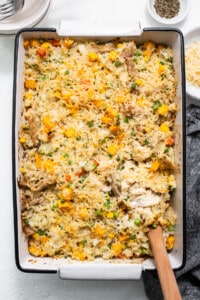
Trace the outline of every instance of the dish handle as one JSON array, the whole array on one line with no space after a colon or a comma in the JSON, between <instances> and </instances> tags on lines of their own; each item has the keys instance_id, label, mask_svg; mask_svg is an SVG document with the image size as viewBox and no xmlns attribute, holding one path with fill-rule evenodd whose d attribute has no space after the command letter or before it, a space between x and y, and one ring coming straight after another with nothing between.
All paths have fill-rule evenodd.
<instances>
[{"instance_id":1,"label":"dish handle","mask_svg":"<svg viewBox=\"0 0 200 300\"><path fill-rule=\"evenodd\" d=\"M142 264L108 264L101 264L95 263L87 264L87 265L83 263L84 264L71 264L59 267L59 275L61 279L73 279L84 280L82 279L89 280L138 280L141 278L142 270Z\"/></svg>"},{"instance_id":2,"label":"dish handle","mask_svg":"<svg viewBox=\"0 0 200 300\"><path fill-rule=\"evenodd\" d=\"M56 28L57 34L60 36L87 37L95 37L99 36L104 37L114 37L127 36L125 37L134 36L139 36L141 35L143 31L142 29L139 21L129 21L117 22L113 21L107 22L109 21L102 22L92 21L65 20L61 21L57 29Z\"/></svg>"}]
</instances>

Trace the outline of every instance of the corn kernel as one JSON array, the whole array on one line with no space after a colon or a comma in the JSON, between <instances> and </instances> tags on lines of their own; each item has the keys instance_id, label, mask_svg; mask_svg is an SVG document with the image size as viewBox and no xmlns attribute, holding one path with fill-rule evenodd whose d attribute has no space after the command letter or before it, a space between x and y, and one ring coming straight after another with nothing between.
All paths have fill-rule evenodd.
<instances>
[{"instance_id":1,"label":"corn kernel","mask_svg":"<svg viewBox=\"0 0 200 300\"><path fill-rule=\"evenodd\" d=\"M79 111L79 109L77 108L71 108L69 111L70 114L72 115L76 115Z\"/></svg>"},{"instance_id":2,"label":"corn kernel","mask_svg":"<svg viewBox=\"0 0 200 300\"><path fill-rule=\"evenodd\" d=\"M110 124L112 121L113 120L109 117L103 116L101 119L102 123L106 124Z\"/></svg>"},{"instance_id":3,"label":"corn kernel","mask_svg":"<svg viewBox=\"0 0 200 300\"><path fill-rule=\"evenodd\" d=\"M93 234L99 237L103 237L105 235L106 231L106 229L99 225L97 225L93 228L92 232Z\"/></svg>"},{"instance_id":4,"label":"corn kernel","mask_svg":"<svg viewBox=\"0 0 200 300\"><path fill-rule=\"evenodd\" d=\"M159 64L158 71L159 76L160 75L164 73L166 70L166 66L161 64Z\"/></svg>"},{"instance_id":5,"label":"corn kernel","mask_svg":"<svg viewBox=\"0 0 200 300\"><path fill-rule=\"evenodd\" d=\"M19 141L20 141L21 145L22 144L26 142L26 139L23 137L21 137Z\"/></svg>"},{"instance_id":6,"label":"corn kernel","mask_svg":"<svg viewBox=\"0 0 200 300\"><path fill-rule=\"evenodd\" d=\"M145 55L144 57L144 61L147 62L149 62L150 58L150 55Z\"/></svg>"},{"instance_id":7,"label":"corn kernel","mask_svg":"<svg viewBox=\"0 0 200 300\"><path fill-rule=\"evenodd\" d=\"M154 172L157 171L160 166L160 163L158 161L154 161L152 164L152 165L150 169L150 171Z\"/></svg>"},{"instance_id":8,"label":"corn kernel","mask_svg":"<svg viewBox=\"0 0 200 300\"><path fill-rule=\"evenodd\" d=\"M46 115L48 116L46 116L42 118L42 122L45 127L50 130L55 126L55 124L52 120L51 122L50 116Z\"/></svg>"},{"instance_id":9,"label":"corn kernel","mask_svg":"<svg viewBox=\"0 0 200 300\"><path fill-rule=\"evenodd\" d=\"M143 107L144 105L144 98L142 97L137 99L137 104L138 106Z\"/></svg>"},{"instance_id":10,"label":"corn kernel","mask_svg":"<svg viewBox=\"0 0 200 300\"><path fill-rule=\"evenodd\" d=\"M163 115L164 116L168 113L169 109L168 105L162 104L164 105L162 105L157 109L157 113L160 115Z\"/></svg>"},{"instance_id":11,"label":"corn kernel","mask_svg":"<svg viewBox=\"0 0 200 300\"><path fill-rule=\"evenodd\" d=\"M169 131L169 128L167 124L166 123L162 123L159 128L160 131L166 133Z\"/></svg>"},{"instance_id":12,"label":"corn kernel","mask_svg":"<svg viewBox=\"0 0 200 300\"><path fill-rule=\"evenodd\" d=\"M118 53L115 51L110 51L109 54L109 59L114 62L114 60L115 62L118 57Z\"/></svg>"},{"instance_id":13,"label":"corn kernel","mask_svg":"<svg viewBox=\"0 0 200 300\"><path fill-rule=\"evenodd\" d=\"M154 51L156 47L155 45L156 44L150 41L148 41L144 43L144 47L147 49L152 50L150 51Z\"/></svg>"},{"instance_id":14,"label":"corn kernel","mask_svg":"<svg viewBox=\"0 0 200 300\"><path fill-rule=\"evenodd\" d=\"M40 42L36 39L32 39L30 42L32 47L39 46L40 46Z\"/></svg>"},{"instance_id":15,"label":"corn kernel","mask_svg":"<svg viewBox=\"0 0 200 300\"><path fill-rule=\"evenodd\" d=\"M53 161L47 159L47 160L43 162L43 166L46 171L50 173L53 173L54 172L54 168L55 164Z\"/></svg>"},{"instance_id":16,"label":"corn kernel","mask_svg":"<svg viewBox=\"0 0 200 300\"><path fill-rule=\"evenodd\" d=\"M113 243L112 245L112 249L115 254L115 255L119 255L122 251L123 249L123 245L122 244L118 242L119 243Z\"/></svg>"},{"instance_id":17,"label":"corn kernel","mask_svg":"<svg viewBox=\"0 0 200 300\"><path fill-rule=\"evenodd\" d=\"M93 52L89 52L88 55L89 61L91 62L95 62L99 60L99 57L97 53Z\"/></svg>"},{"instance_id":18,"label":"corn kernel","mask_svg":"<svg viewBox=\"0 0 200 300\"><path fill-rule=\"evenodd\" d=\"M111 155L115 155L117 152L118 148L116 144L112 143L111 143L107 149L107 152Z\"/></svg>"},{"instance_id":19,"label":"corn kernel","mask_svg":"<svg viewBox=\"0 0 200 300\"><path fill-rule=\"evenodd\" d=\"M94 95L94 90L89 90L88 93L88 98L89 100L93 99Z\"/></svg>"},{"instance_id":20,"label":"corn kernel","mask_svg":"<svg viewBox=\"0 0 200 300\"><path fill-rule=\"evenodd\" d=\"M109 233L108 236L109 238L113 239L115 236L115 234L113 233Z\"/></svg>"},{"instance_id":21,"label":"corn kernel","mask_svg":"<svg viewBox=\"0 0 200 300\"><path fill-rule=\"evenodd\" d=\"M46 254L44 251L33 245L30 245L28 249L29 249L29 253L35 256L39 256L44 257Z\"/></svg>"},{"instance_id":22,"label":"corn kernel","mask_svg":"<svg viewBox=\"0 0 200 300\"><path fill-rule=\"evenodd\" d=\"M84 73L84 69L79 69L77 73L78 76L82 76Z\"/></svg>"},{"instance_id":23,"label":"corn kernel","mask_svg":"<svg viewBox=\"0 0 200 300\"><path fill-rule=\"evenodd\" d=\"M64 198L64 199L69 201L70 199L71 201L72 195L72 189L70 188L64 188L62 191L62 198Z\"/></svg>"},{"instance_id":24,"label":"corn kernel","mask_svg":"<svg viewBox=\"0 0 200 300\"><path fill-rule=\"evenodd\" d=\"M68 38L64 40L64 44L66 48L70 48L73 44L75 42L71 39Z\"/></svg>"},{"instance_id":25,"label":"corn kernel","mask_svg":"<svg viewBox=\"0 0 200 300\"><path fill-rule=\"evenodd\" d=\"M62 94L62 98L65 100L69 100L73 94L71 93L73 92L68 91L67 92L63 92Z\"/></svg>"},{"instance_id":26,"label":"corn kernel","mask_svg":"<svg viewBox=\"0 0 200 300\"><path fill-rule=\"evenodd\" d=\"M88 217L88 209L86 208L81 208L78 212L78 216L82 219L87 219Z\"/></svg>"},{"instance_id":27,"label":"corn kernel","mask_svg":"<svg viewBox=\"0 0 200 300\"><path fill-rule=\"evenodd\" d=\"M170 235L171 236L167 237L166 242L166 246L167 250L171 250L174 246L175 240L174 236Z\"/></svg>"},{"instance_id":28,"label":"corn kernel","mask_svg":"<svg viewBox=\"0 0 200 300\"><path fill-rule=\"evenodd\" d=\"M84 261L86 257L85 256L83 252L79 251L80 252L75 252L73 253L73 257L81 261Z\"/></svg>"},{"instance_id":29,"label":"corn kernel","mask_svg":"<svg viewBox=\"0 0 200 300\"><path fill-rule=\"evenodd\" d=\"M72 204L70 202L61 200L60 198L57 202L58 208L62 209L63 210L70 211L72 207Z\"/></svg>"},{"instance_id":30,"label":"corn kernel","mask_svg":"<svg viewBox=\"0 0 200 300\"><path fill-rule=\"evenodd\" d=\"M108 212L106 216L107 216L108 219L113 219L114 217L114 213L112 212Z\"/></svg>"},{"instance_id":31,"label":"corn kernel","mask_svg":"<svg viewBox=\"0 0 200 300\"><path fill-rule=\"evenodd\" d=\"M137 85L143 85L143 81L140 79L136 79L135 82Z\"/></svg>"},{"instance_id":32,"label":"corn kernel","mask_svg":"<svg viewBox=\"0 0 200 300\"><path fill-rule=\"evenodd\" d=\"M123 46L123 44L122 43L118 43L117 46L117 48L122 48Z\"/></svg>"},{"instance_id":33,"label":"corn kernel","mask_svg":"<svg viewBox=\"0 0 200 300\"><path fill-rule=\"evenodd\" d=\"M92 103L97 107L101 107L103 105L105 101L103 100L92 100Z\"/></svg>"},{"instance_id":34,"label":"corn kernel","mask_svg":"<svg viewBox=\"0 0 200 300\"><path fill-rule=\"evenodd\" d=\"M120 235L118 239L119 239L120 242L123 242L127 240L129 238L125 235Z\"/></svg>"},{"instance_id":35,"label":"corn kernel","mask_svg":"<svg viewBox=\"0 0 200 300\"><path fill-rule=\"evenodd\" d=\"M116 112L118 111L113 110L115 109L109 108L108 107L107 112L110 117L116 117L118 113Z\"/></svg>"},{"instance_id":36,"label":"corn kernel","mask_svg":"<svg viewBox=\"0 0 200 300\"><path fill-rule=\"evenodd\" d=\"M27 99L32 99L33 95L32 92L26 92L24 96L26 100Z\"/></svg>"},{"instance_id":37,"label":"corn kernel","mask_svg":"<svg viewBox=\"0 0 200 300\"><path fill-rule=\"evenodd\" d=\"M38 233L34 233L33 236L34 239L37 240L41 241L43 243L47 242L49 239L47 236L43 235L39 235Z\"/></svg>"},{"instance_id":38,"label":"corn kernel","mask_svg":"<svg viewBox=\"0 0 200 300\"><path fill-rule=\"evenodd\" d=\"M143 51L143 56L145 57L149 57L149 59L152 53L151 50L148 49Z\"/></svg>"},{"instance_id":39,"label":"corn kernel","mask_svg":"<svg viewBox=\"0 0 200 300\"><path fill-rule=\"evenodd\" d=\"M26 169L25 168L21 168L20 170L22 174L25 174L26 173Z\"/></svg>"},{"instance_id":40,"label":"corn kernel","mask_svg":"<svg viewBox=\"0 0 200 300\"><path fill-rule=\"evenodd\" d=\"M69 128L65 130L64 133L66 137L70 138L75 136L76 132L74 128Z\"/></svg>"},{"instance_id":41,"label":"corn kernel","mask_svg":"<svg viewBox=\"0 0 200 300\"><path fill-rule=\"evenodd\" d=\"M60 91L56 90L58 91L54 91L54 96L59 99L61 98L61 94Z\"/></svg>"},{"instance_id":42,"label":"corn kernel","mask_svg":"<svg viewBox=\"0 0 200 300\"><path fill-rule=\"evenodd\" d=\"M46 42L42 43L40 47L47 50L48 49L52 46L51 45L49 42Z\"/></svg>"}]
</instances>

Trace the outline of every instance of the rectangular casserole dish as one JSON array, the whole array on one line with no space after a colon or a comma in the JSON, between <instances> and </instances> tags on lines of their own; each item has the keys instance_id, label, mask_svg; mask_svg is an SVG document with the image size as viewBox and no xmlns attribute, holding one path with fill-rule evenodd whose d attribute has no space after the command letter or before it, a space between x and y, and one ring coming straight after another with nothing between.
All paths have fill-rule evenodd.
<instances>
[{"instance_id":1,"label":"rectangular casserole dish","mask_svg":"<svg viewBox=\"0 0 200 300\"><path fill-rule=\"evenodd\" d=\"M24 81L23 71L24 63L24 49L23 44L24 40L32 38L56 38L60 37L60 33L55 29L41 28L35 29L23 29L16 35L15 46L14 75L13 98L13 129L12 133L13 175L13 192L14 214L15 238L15 249L16 263L19 269L26 272L39 272L54 273L58 272L60 277L64 279L110 279L114 280L133 279L140 279L142 270L148 270L155 269L153 258L140 258L129 260L125 259L104 261L98 259L94 261L80 261L61 259L55 259L48 257L34 257L29 254L27 246L27 241L22 230L21 217L21 206L18 183L18 160L19 154L18 145L18 135L22 101L23 97ZM146 41L151 41L157 44L163 44L172 48L173 52L173 65L175 69L175 77L178 83L176 99L177 103L177 115L175 123L176 155L176 169L177 187L172 199L172 203L177 216L177 221L175 233L175 246L169 254L169 258L174 269L180 269L185 264L185 81L183 35L178 29L158 28L144 28L146 29L130 32L120 37L123 40L129 40L133 39L136 43L140 44ZM116 33L109 33L106 30L106 34L97 33L84 35L84 39L90 39L106 41L119 37ZM83 35L71 34L62 30L61 35L76 39L83 39Z\"/></svg>"}]
</instances>

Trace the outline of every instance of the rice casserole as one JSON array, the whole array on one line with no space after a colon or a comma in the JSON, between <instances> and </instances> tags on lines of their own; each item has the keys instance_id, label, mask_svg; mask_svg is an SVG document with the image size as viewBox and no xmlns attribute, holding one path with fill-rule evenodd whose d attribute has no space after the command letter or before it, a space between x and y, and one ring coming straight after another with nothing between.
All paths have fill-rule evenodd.
<instances>
[{"instance_id":1,"label":"rice casserole","mask_svg":"<svg viewBox=\"0 0 200 300\"><path fill-rule=\"evenodd\" d=\"M171 47L147 41L139 45L132 41L120 41L116 39L105 43L89 40L74 40L70 38L48 39L37 39L33 38L24 40L25 57L24 68L24 89L19 132L19 175L18 182L22 207L21 212L23 230L27 238L29 253L34 256L61 258L71 258L77 260L93 260L99 257L106 260L152 256L147 235L150 226L161 225L167 250L171 250L174 245L174 231L176 216L171 203L171 196L176 186L174 150L175 148L174 125L177 109L175 101L177 84L173 64L173 55Z\"/></svg>"}]
</instances>

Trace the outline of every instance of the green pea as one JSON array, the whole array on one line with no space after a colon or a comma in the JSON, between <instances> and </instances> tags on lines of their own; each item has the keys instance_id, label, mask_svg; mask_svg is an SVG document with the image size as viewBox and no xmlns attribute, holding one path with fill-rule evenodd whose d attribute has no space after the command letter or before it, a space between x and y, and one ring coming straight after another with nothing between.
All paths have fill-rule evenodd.
<instances>
[{"instance_id":1,"label":"green pea","mask_svg":"<svg viewBox=\"0 0 200 300\"><path fill-rule=\"evenodd\" d=\"M134 222L135 225L138 226L141 224L141 220L139 219L135 219Z\"/></svg>"},{"instance_id":2,"label":"green pea","mask_svg":"<svg viewBox=\"0 0 200 300\"><path fill-rule=\"evenodd\" d=\"M168 229L170 232L174 231L174 226L173 225L169 225L168 228Z\"/></svg>"}]
</instances>

